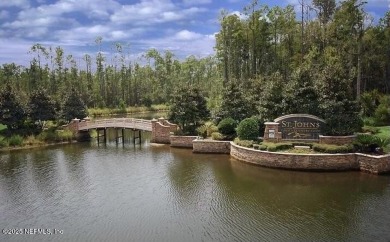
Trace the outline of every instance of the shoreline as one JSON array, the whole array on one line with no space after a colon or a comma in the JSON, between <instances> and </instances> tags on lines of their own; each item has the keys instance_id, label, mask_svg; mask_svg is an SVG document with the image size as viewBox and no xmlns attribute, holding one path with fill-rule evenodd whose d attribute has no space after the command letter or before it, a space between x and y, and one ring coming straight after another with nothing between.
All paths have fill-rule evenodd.
<instances>
[{"instance_id":1,"label":"shoreline","mask_svg":"<svg viewBox=\"0 0 390 242\"><path fill-rule=\"evenodd\" d=\"M66 142L49 143L45 143L38 145L30 145L20 146L0 148L0 153L7 152L17 151L24 150L39 148L43 148L51 146L62 145L66 145L70 144L79 143L78 141L74 140Z\"/></svg>"}]
</instances>

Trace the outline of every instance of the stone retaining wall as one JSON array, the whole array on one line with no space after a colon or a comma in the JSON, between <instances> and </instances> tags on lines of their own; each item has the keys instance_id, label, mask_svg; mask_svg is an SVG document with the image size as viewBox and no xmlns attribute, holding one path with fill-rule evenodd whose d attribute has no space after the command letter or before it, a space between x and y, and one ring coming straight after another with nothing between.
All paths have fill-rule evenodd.
<instances>
[{"instance_id":1,"label":"stone retaining wall","mask_svg":"<svg viewBox=\"0 0 390 242\"><path fill-rule=\"evenodd\" d=\"M170 138L170 146L173 147L177 147L192 148L193 146L193 140L197 139L197 136L175 136L171 135Z\"/></svg>"},{"instance_id":2,"label":"stone retaining wall","mask_svg":"<svg viewBox=\"0 0 390 242\"><path fill-rule=\"evenodd\" d=\"M208 140L194 140L192 141L193 147L193 152L196 153L210 153L229 154L230 152L230 141L220 141L210 140L206 139Z\"/></svg>"},{"instance_id":3,"label":"stone retaining wall","mask_svg":"<svg viewBox=\"0 0 390 242\"><path fill-rule=\"evenodd\" d=\"M356 135L344 136L327 136L319 135L319 143L322 144L342 145L347 144L352 144L355 139L356 139Z\"/></svg>"},{"instance_id":4,"label":"stone retaining wall","mask_svg":"<svg viewBox=\"0 0 390 242\"><path fill-rule=\"evenodd\" d=\"M287 169L300 170L316 170L320 171L341 170L360 170L366 172L377 174L390 173L390 155L375 156L357 153L341 154L299 154L276 152L261 151L238 146L231 142L231 156L242 161L266 167Z\"/></svg>"},{"instance_id":5,"label":"stone retaining wall","mask_svg":"<svg viewBox=\"0 0 390 242\"><path fill-rule=\"evenodd\" d=\"M231 156L239 160L266 167L287 169L302 170L324 170L322 171L331 170L359 170L359 164L356 159L354 154L297 154L276 152L260 151L242 147L235 145L232 141L231 146Z\"/></svg>"},{"instance_id":6,"label":"stone retaining wall","mask_svg":"<svg viewBox=\"0 0 390 242\"><path fill-rule=\"evenodd\" d=\"M366 172L377 174L388 173L390 172L390 155L375 156L364 154L357 153L356 156L360 166L360 170Z\"/></svg>"}]
</instances>

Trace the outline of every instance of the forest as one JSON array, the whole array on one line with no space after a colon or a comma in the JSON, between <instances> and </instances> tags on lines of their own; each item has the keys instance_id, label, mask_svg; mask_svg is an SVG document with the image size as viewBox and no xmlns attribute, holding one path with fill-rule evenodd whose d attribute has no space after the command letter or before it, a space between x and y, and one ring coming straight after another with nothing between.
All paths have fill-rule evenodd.
<instances>
[{"instance_id":1,"label":"forest","mask_svg":"<svg viewBox=\"0 0 390 242\"><path fill-rule=\"evenodd\" d=\"M103 41L102 37L95 37L96 56L85 54L80 62L70 53L65 53L61 46L44 46L38 43L33 45L29 51L31 55L30 66L25 66L9 63L0 66L0 106L4 109L7 95L14 94L16 104L22 108L16 120L32 119L31 111L33 104L31 100L39 94L54 105L55 116L64 118L64 102L69 99L69 95L78 95L88 108L114 108L132 106L150 106L155 103L171 105L180 93L196 89L205 100L211 117L231 117L238 121L254 115L263 122L287 113L307 113L320 116L336 126L346 122L350 126L361 117L371 124L384 125L390 121L389 99L390 87L390 10L379 19L373 19L365 10L365 2L357 0L345 0L338 3L334 0L313 0L302 5L298 14L293 6L279 7L270 7L253 0L249 5L244 7L240 16L222 10L219 17L220 31L216 34L215 55L202 58L190 56L183 60L178 59L171 51L148 50L140 59L130 61L125 44L117 43L111 47L115 51L108 55L101 48ZM1 110L0 123L5 123L10 114ZM336 134L349 133L356 128L343 129L331 131ZM37 116L38 122L45 117ZM53 119L51 114L45 118Z\"/></svg>"}]
</instances>

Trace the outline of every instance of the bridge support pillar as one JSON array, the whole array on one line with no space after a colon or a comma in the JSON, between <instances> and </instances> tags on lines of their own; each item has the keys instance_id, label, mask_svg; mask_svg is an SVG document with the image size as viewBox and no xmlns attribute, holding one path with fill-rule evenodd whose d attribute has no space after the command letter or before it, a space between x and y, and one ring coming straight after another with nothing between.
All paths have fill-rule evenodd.
<instances>
[{"instance_id":1,"label":"bridge support pillar","mask_svg":"<svg viewBox=\"0 0 390 242\"><path fill-rule=\"evenodd\" d=\"M169 144L170 142L170 138L171 132L172 132L177 129L177 125L169 123L168 121L163 118L159 118L158 120L154 119L150 122L152 122L152 137L151 142L156 143L162 143Z\"/></svg>"}]
</instances>

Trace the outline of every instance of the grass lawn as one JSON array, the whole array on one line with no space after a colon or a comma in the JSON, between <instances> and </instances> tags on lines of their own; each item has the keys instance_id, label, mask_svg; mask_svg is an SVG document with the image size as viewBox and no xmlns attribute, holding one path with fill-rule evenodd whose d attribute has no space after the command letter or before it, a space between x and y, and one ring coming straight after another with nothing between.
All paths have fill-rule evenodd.
<instances>
[{"instance_id":1,"label":"grass lawn","mask_svg":"<svg viewBox=\"0 0 390 242\"><path fill-rule=\"evenodd\" d=\"M381 138L382 139L390 139L390 126L383 126L379 127L376 128L379 128L379 133L375 134L375 136L377 136ZM386 153L390 153L390 144L388 145L384 148L384 152Z\"/></svg>"},{"instance_id":2,"label":"grass lawn","mask_svg":"<svg viewBox=\"0 0 390 242\"><path fill-rule=\"evenodd\" d=\"M6 125L0 124L0 131L1 131L7 128L7 126Z\"/></svg>"}]
</instances>

